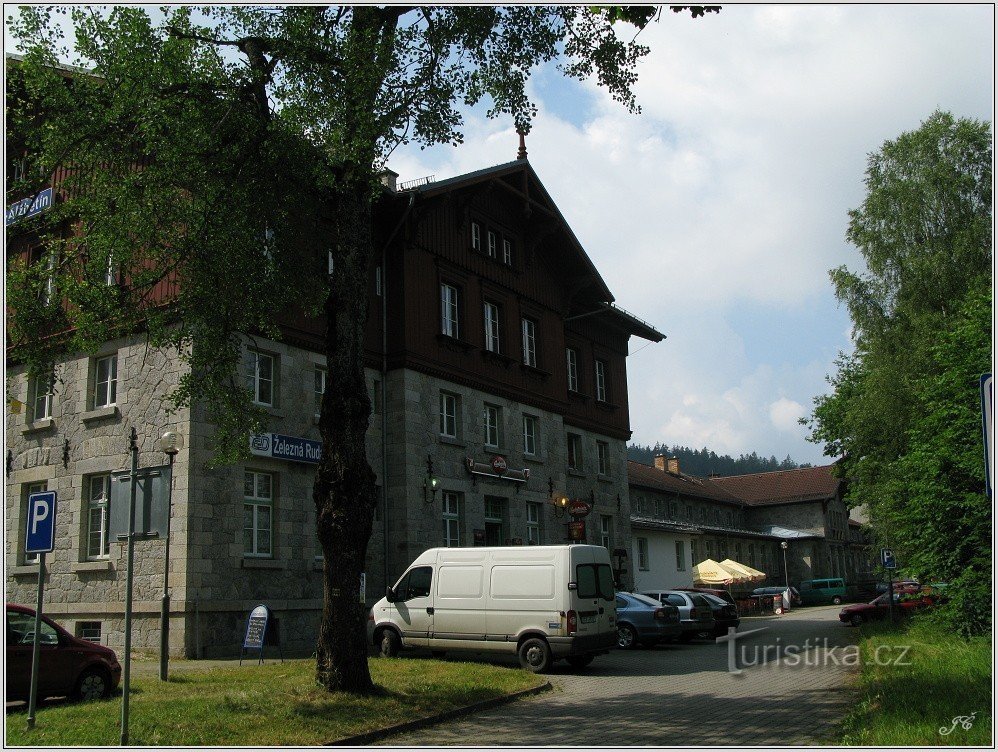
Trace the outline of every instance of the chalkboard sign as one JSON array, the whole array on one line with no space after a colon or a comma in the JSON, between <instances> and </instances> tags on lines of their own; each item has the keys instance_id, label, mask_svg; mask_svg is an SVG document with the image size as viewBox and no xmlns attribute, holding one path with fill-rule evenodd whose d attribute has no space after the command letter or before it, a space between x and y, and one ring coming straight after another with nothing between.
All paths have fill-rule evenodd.
<instances>
[{"instance_id":1,"label":"chalkboard sign","mask_svg":"<svg viewBox=\"0 0 998 752\"><path fill-rule=\"evenodd\" d=\"M263 653L264 645L273 645L275 641L268 639L268 626L272 615L270 609L264 605L258 605L250 612L247 624L240 657L240 666L245 650L259 650L259 662L263 663ZM278 642L277 646L281 654L281 659L283 663L283 655Z\"/></svg>"}]
</instances>

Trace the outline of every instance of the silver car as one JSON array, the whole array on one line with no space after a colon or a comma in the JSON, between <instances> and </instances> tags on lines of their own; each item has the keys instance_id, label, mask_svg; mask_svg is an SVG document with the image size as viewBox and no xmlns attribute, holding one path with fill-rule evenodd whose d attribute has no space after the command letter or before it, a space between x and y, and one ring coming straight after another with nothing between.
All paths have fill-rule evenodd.
<instances>
[{"instance_id":1,"label":"silver car","mask_svg":"<svg viewBox=\"0 0 998 752\"><path fill-rule=\"evenodd\" d=\"M699 593L674 590L646 590L641 593L664 604L670 604L675 606L679 609L682 631L678 639L684 643L693 639L699 635L712 633L715 627L715 622L712 610L707 600Z\"/></svg>"}]
</instances>

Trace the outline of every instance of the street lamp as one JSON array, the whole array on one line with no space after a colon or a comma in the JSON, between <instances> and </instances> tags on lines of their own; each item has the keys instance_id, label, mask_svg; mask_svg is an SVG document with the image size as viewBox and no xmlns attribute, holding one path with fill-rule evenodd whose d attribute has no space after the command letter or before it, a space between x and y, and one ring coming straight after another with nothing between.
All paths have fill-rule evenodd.
<instances>
[{"instance_id":1,"label":"street lamp","mask_svg":"<svg viewBox=\"0 0 998 752\"><path fill-rule=\"evenodd\" d=\"M184 439L182 434L172 430L164 432L160 439L160 449L169 456L170 476L170 485L168 491L168 498L166 519L163 590L161 606L160 668L160 679L166 682L168 678L168 647L170 598L168 586L170 539L170 520L172 513L173 468L175 457L184 448Z\"/></svg>"},{"instance_id":2,"label":"street lamp","mask_svg":"<svg viewBox=\"0 0 998 752\"><path fill-rule=\"evenodd\" d=\"M785 573L785 584L787 589L789 589L789 582L787 564L786 553L788 546L787 541L781 541L780 546L783 552L783 556Z\"/></svg>"}]
</instances>

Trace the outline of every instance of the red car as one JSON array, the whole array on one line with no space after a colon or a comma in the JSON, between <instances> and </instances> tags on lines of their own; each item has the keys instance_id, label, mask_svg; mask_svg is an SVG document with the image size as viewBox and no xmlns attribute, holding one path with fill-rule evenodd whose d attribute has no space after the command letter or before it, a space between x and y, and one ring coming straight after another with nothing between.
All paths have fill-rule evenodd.
<instances>
[{"instance_id":1,"label":"red car","mask_svg":"<svg viewBox=\"0 0 998 752\"><path fill-rule=\"evenodd\" d=\"M852 626L858 626L864 622L889 618L889 610L888 593L884 593L869 603L852 604L843 608L839 615L839 620ZM896 615L907 615L918 609L933 605L935 595L926 589L907 587L894 591L894 610Z\"/></svg>"},{"instance_id":2,"label":"red car","mask_svg":"<svg viewBox=\"0 0 998 752\"><path fill-rule=\"evenodd\" d=\"M38 698L57 696L69 696L85 700L91 700L110 695L118 685L121 677L121 667L113 650L74 636L43 615L40 624L38 688ZM8 700L29 700L34 630L35 610L7 602L6 609L7 643L6 658L6 698Z\"/></svg>"}]
</instances>

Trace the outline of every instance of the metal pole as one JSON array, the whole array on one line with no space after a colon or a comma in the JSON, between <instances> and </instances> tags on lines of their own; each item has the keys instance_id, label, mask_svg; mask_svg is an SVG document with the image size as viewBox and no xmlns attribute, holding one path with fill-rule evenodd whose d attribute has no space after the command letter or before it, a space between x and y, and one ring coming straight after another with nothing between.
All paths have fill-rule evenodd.
<instances>
[{"instance_id":1,"label":"metal pole","mask_svg":"<svg viewBox=\"0 0 998 752\"><path fill-rule=\"evenodd\" d=\"M161 607L160 664L160 678L163 682L168 680L168 657L170 596L168 588L168 580L170 555L170 524L172 513L172 498L174 453L169 453L169 460L170 473L168 494L167 517L165 537L165 557L162 600Z\"/></svg>"},{"instance_id":2,"label":"metal pole","mask_svg":"<svg viewBox=\"0 0 998 752\"><path fill-rule=\"evenodd\" d=\"M787 589L789 589L789 583L787 563L786 554L786 548L782 548L784 562L785 574L785 584Z\"/></svg>"},{"instance_id":3,"label":"metal pole","mask_svg":"<svg viewBox=\"0 0 998 752\"><path fill-rule=\"evenodd\" d=\"M128 732L130 677L131 617L133 585L134 535L135 509L137 478L138 450L136 429L132 426L130 447L131 455L130 482L130 496L127 535L127 565L126 588L124 661L123 674L123 691L121 723L120 746L128 746Z\"/></svg>"},{"instance_id":4,"label":"metal pole","mask_svg":"<svg viewBox=\"0 0 998 752\"><path fill-rule=\"evenodd\" d=\"M891 623L894 623L893 590L893 569L887 569L889 581L888 594L889 616Z\"/></svg>"},{"instance_id":5,"label":"metal pole","mask_svg":"<svg viewBox=\"0 0 998 752\"><path fill-rule=\"evenodd\" d=\"M32 730L35 726L40 650L40 635L45 569L45 552L40 552L39 557L39 567L37 597L34 621L34 627L30 684L29 704L27 722L27 728Z\"/></svg>"}]
</instances>

